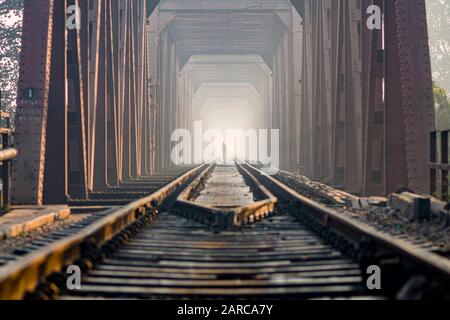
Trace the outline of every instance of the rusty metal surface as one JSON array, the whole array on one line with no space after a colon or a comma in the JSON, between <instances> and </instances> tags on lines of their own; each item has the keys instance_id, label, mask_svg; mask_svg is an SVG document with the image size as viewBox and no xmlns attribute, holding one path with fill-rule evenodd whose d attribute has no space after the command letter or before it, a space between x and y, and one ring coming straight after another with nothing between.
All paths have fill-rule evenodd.
<instances>
[{"instance_id":1,"label":"rusty metal surface","mask_svg":"<svg viewBox=\"0 0 450 320\"><path fill-rule=\"evenodd\" d=\"M410 1L406 0L398 0L396 4L397 32L397 41L399 56L402 105L404 134L405 152L408 186L418 193L426 193L428 189L424 181L428 181L427 155L429 148L428 133L435 128L435 114L432 85L432 80L425 0Z\"/></svg>"},{"instance_id":2,"label":"rusty metal surface","mask_svg":"<svg viewBox=\"0 0 450 320\"><path fill-rule=\"evenodd\" d=\"M67 0L54 1L53 15L52 42L50 75L49 96L45 133L45 153L43 183L44 188L43 193L43 200L45 204L60 204L65 203L68 190L67 178L67 102L66 98L67 88L67 77L66 14Z\"/></svg>"},{"instance_id":3,"label":"rusty metal surface","mask_svg":"<svg viewBox=\"0 0 450 320\"><path fill-rule=\"evenodd\" d=\"M333 184L351 192L370 194L386 193L408 186L421 192L426 192L423 182L428 176L426 165L428 150L428 132L434 128L434 111L432 105L432 97L426 15L424 1L388 1L385 8L383 1L364 0L346 0L332 1L320 0L316 1L302 1L301 7L303 22L303 103L301 109L300 165L302 173L311 178ZM386 15L382 30L369 30L366 26L367 15L365 9L372 4L378 4ZM332 102L332 118L327 110L330 89ZM324 9L327 13L332 12L331 19L325 14L320 14ZM332 120L332 131L327 127ZM328 152L331 144L332 152ZM331 168L328 162L331 158Z\"/></svg>"},{"instance_id":4,"label":"rusty metal surface","mask_svg":"<svg viewBox=\"0 0 450 320\"><path fill-rule=\"evenodd\" d=\"M363 78L364 143L363 184L363 195L380 195L385 193L385 178L384 174L385 162L383 158L385 135L384 137L385 123L385 105L383 89L385 75L384 72L385 55L383 40L383 30L363 28L362 37L363 44L362 48ZM377 5L383 10L384 6L384 2L380 0L365 0L363 3L363 8L373 4ZM368 15L363 16L367 19Z\"/></svg>"},{"instance_id":5,"label":"rusty metal surface","mask_svg":"<svg viewBox=\"0 0 450 320\"><path fill-rule=\"evenodd\" d=\"M52 42L53 10L53 0L25 0L24 5L23 36L23 46L21 55L16 119L15 145L19 152L19 156L13 161L13 174L12 201L16 204L42 204L43 200L44 167L45 157L46 131L49 91Z\"/></svg>"},{"instance_id":6,"label":"rusty metal surface","mask_svg":"<svg viewBox=\"0 0 450 320\"><path fill-rule=\"evenodd\" d=\"M417 192L424 193L428 192L428 185L422 181L428 181L429 174L427 165L429 149L429 132L434 129L435 119L433 100L431 70L425 4L423 0L408 1L402 0L386 1L386 29L386 139L386 193L393 192L402 187L408 187Z\"/></svg>"},{"instance_id":7,"label":"rusty metal surface","mask_svg":"<svg viewBox=\"0 0 450 320\"><path fill-rule=\"evenodd\" d=\"M106 91L107 95L106 99L108 108L106 128L107 160L107 175L106 179L108 186L119 186L119 173L118 169L119 161L119 150L118 146L119 138L118 132L119 94L118 87L119 63L119 37L120 33L119 24L119 1L111 1L107 1L106 16L106 27L105 31L106 43Z\"/></svg>"},{"instance_id":8,"label":"rusty metal surface","mask_svg":"<svg viewBox=\"0 0 450 320\"><path fill-rule=\"evenodd\" d=\"M86 1L64 0L67 5L77 3L82 7L82 27L80 31L65 32L63 28L52 28L54 24L62 25L63 10L53 7L53 0L25 1L24 43L18 104L16 145L24 150L15 161L13 198L18 203L41 203L47 193L56 202L62 202L68 193L80 198L87 197L87 188L96 191L137 179L158 169L170 168L170 136L172 129L180 127L191 129L195 116L188 98L192 95L193 80L188 77L176 79L190 55L181 54L169 31L163 30L157 40L146 35L158 29L145 23L159 1L93 0L88 8ZM307 0L292 2L302 15L301 35L303 52L301 57L291 58L294 53L298 55L300 39L293 45L288 22L300 23L287 14L287 4L276 4L284 13L277 12L279 21L288 31L279 34L276 51L261 54L273 71L272 88L266 83L261 90L273 90L273 96L263 94L265 100L272 100L277 107L265 110L269 115L262 117L266 126L281 128L281 167L294 170L298 163L303 174L357 193L377 194L408 186L418 192L427 191L422 181L428 180L427 156L429 145L428 132L434 128L434 118L425 6L423 0L398 0L386 2L386 8L380 0ZM385 13L384 30L370 31L365 27L365 8L372 3L380 5ZM181 27L190 12L180 16L176 26L183 35L183 48L194 48L185 42L193 36ZM293 65L297 69L301 60L302 83L292 83L293 74L298 78L299 70L291 71ZM66 33L68 42L66 48L61 40ZM197 28L190 19L189 28ZM297 98L292 100L293 87ZM187 92L179 95L180 88ZM55 38L53 49L51 38Z\"/></svg>"},{"instance_id":9,"label":"rusty metal surface","mask_svg":"<svg viewBox=\"0 0 450 320\"><path fill-rule=\"evenodd\" d=\"M85 76L88 68L87 64L83 64L83 58L86 53L82 50L88 51L85 45L86 37L88 32L85 27L80 30L69 30L67 35L68 39L67 44L67 98L68 103L67 110L67 132L68 146L67 150L68 184L68 197L73 198L82 199L87 197L87 148L86 125L86 107L88 103L87 96L88 83ZM83 27L87 25L87 11L86 1L73 0L69 0L67 5L80 5L82 23Z\"/></svg>"},{"instance_id":10,"label":"rusty metal surface","mask_svg":"<svg viewBox=\"0 0 450 320\"><path fill-rule=\"evenodd\" d=\"M107 43L111 40L106 37L107 31L106 19L107 13L107 0L97 0L98 4L97 11L97 38L95 42L96 47L96 51L94 56L94 60L96 64L94 76L94 100L91 105L92 124L91 135L91 177L92 181L91 186L93 190L104 191L107 187L107 139L106 135L107 125L107 116L109 112L109 105L107 97L107 80L106 49Z\"/></svg>"},{"instance_id":11,"label":"rusty metal surface","mask_svg":"<svg viewBox=\"0 0 450 320\"><path fill-rule=\"evenodd\" d=\"M363 178L363 135L364 131L362 101L362 43L360 33L362 22L362 12L359 1L321 1L304 1L303 26L303 48L304 52L303 71L303 104L301 108L300 166L302 173L314 179L328 182L352 192L361 193Z\"/></svg>"}]
</instances>

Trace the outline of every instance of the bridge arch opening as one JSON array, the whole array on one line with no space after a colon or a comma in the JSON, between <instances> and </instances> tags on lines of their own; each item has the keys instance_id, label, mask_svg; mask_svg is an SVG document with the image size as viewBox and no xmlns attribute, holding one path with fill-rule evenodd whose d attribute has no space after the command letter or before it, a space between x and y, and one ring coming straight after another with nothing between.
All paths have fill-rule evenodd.
<instances>
[{"instance_id":1,"label":"bridge arch opening","mask_svg":"<svg viewBox=\"0 0 450 320\"><path fill-rule=\"evenodd\" d=\"M173 165L169 159L169 152L177 142L172 142L170 149L165 145L174 130L184 128L192 132L194 122L202 120L204 129L218 129L224 131L238 127L243 130L254 129L280 130L281 159L282 169L297 169L298 138L294 121L299 117L299 100L295 101L294 77L299 77L301 72L301 53L300 16L289 1L260 1L257 6L252 1L189 1L163 0L150 17L150 41L159 48L153 52L155 63L152 76L159 85L161 110L156 127L156 170L165 170ZM168 120L172 114L182 115L172 120Z\"/></svg>"}]
</instances>

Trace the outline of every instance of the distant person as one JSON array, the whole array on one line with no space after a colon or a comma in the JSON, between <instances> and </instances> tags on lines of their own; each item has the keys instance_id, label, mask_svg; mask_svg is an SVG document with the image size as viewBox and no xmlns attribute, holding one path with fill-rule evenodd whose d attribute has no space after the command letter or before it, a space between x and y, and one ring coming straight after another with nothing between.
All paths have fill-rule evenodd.
<instances>
[{"instance_id":1,"label":"distant person","mask_svg":"<svg viewBox=\"0 0 450 320\"><path fill-rule=\"evenodd\" d=\"M224 142L222 147L223 157L223 163L226 164L227 162L227 148L225 142Z\"/></svg>"}]
</instances>

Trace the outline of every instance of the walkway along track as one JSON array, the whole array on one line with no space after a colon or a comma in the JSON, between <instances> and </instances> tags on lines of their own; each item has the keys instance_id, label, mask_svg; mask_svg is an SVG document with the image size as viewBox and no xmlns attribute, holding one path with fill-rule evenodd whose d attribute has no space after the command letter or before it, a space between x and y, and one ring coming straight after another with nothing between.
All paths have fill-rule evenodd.
<instances>
[{"instance_id":1,"label":"walkway along track","mask_svg":"<svg viewBox=\"0 0 450 320\"><path fill-rule=\"evenodd\" d=\"M450 262L445 259L388 236L362 224L340 215L333 210L304 197L250 165L240 165L239 170L254 192L255 202L266 201L270 204L279 203L273 208L247 210L243 220L237 221L234 217L231 224L221 224L213 219L205 219L205 212L219 214L216 208L206 206L200 210L180 206L180 196L206 183L196 183L213 171L215 166L203 165L192 170L151 196L113 210L109 215L81 229L78 233L24 256L21 260L0 269L0 298L23 298L26 292L35 292L27 297L38 298L46 297L66 299L81 298L327 298L346 298L373 295L365 285L366 267L375 264L381 266L383 290L376 293L378 297L393 298L401 290L401 297L432 297L447 298L450 293ZM66 290L65 266L75 262L83 269L82 289L75 291ZM408 290L420 286L418 291ZM411 296L413 292L420 296Z\"/></svg>"}]
</instances>

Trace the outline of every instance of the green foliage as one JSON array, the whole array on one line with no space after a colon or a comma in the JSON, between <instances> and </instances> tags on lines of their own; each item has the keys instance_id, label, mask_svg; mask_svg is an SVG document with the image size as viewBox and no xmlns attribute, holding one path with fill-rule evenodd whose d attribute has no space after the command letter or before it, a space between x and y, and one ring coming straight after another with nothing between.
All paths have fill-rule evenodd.
<instances>
[{"instance_id":1,"label":"green foliage","mask_svg":"<svg viewBox=\"0 0 450 320\"><path fill-rule=\"evenodd\" d=\"M450 15L450 1L446 0L426 0L428 20L428 24L430 45L430 51L432 63L433 75L433 80L441 86L446 89L447 92L450 92Z\"/></svg>"},{"instance_id":2,"label":"green foliage","mask_svg":"<svg viewBox=\"0 0 450 320\"><path fill-rule=\"evenodd\" d=\"M450 130L450 101L445 90L445 89L434 84L433 89L435 103L436 115L436 121L437 121L436 125L438 130Z\"/></svg>"},{"instance_id":3,"label":"green foliage","mask_svg":"<svg viewBox=\"0 0 450 320\"><path fill-rule=\"evenodd\" d=\"M17 84L19 75L19 64L21 45L22 21L22 16L23 0L0 0L0 89L2 92L2 107L4 111L15 111L16 101Z\"/></svg>"}]
</instances>

